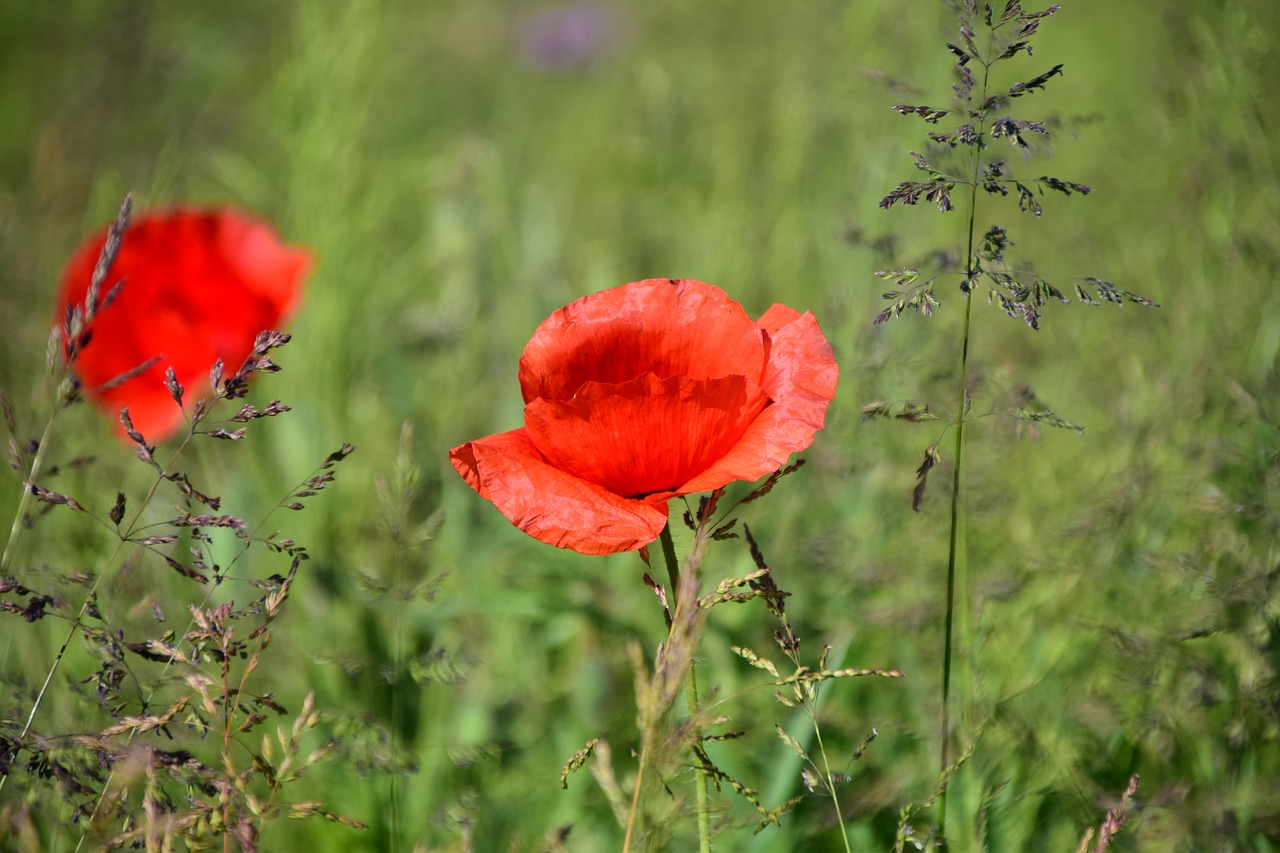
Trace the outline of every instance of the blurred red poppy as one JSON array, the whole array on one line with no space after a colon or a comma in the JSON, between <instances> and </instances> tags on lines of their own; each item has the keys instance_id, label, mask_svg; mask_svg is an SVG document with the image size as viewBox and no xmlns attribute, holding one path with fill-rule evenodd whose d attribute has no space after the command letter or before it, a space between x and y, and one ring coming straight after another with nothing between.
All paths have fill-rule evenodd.
<instances>
[{"instance_id":1,"label":"blurred red poppy","mask_svg":"<svg viewBox=\"0 0 1280 853\"><path fill-rule=\"evenodd\" d=\"M229 376L239 369L251 351L258 332L278 329L292 314L300 300L303 281L313 261L308 250L284 245L270 225L234 210L177 210L137 217L126 231L102 292L123 278L124 284L115 299L95 314L87 326L88 339L69 366L80 380L88 398L114 420L125 406L135 427L149 441L161 441L176 432L185 418L165 385L166 368L173 367L178 382L187 389L183 404L188 410L209 391L209 371L220 358ZM84 302L107 233L105 229L85 241L66 264L58 293L55 323L62 323L68 311ZM149 368L117 385L111 381L158 357Z\"/></svg>"},{"instance_id":2,"label":"blurred red poppy","mask_svg":"<svg viewBox=\"0 0 1280 853\"><path fill-rule=\"evenodd\" d=\"M541 541L589 555L633 550L655 540L668 520L667 501L676 496L711 490L737 480L753 481L775 470L793 453L809 446L835 393L839 368L814 316L775 303L756 323L719 288L694 280L649 279L593 294L556 311L538 327L520 359L519 378L525 405L525 427L466 443L450 451L452 464L468 483L522 530Z\"/></svg>"}]
</instances>

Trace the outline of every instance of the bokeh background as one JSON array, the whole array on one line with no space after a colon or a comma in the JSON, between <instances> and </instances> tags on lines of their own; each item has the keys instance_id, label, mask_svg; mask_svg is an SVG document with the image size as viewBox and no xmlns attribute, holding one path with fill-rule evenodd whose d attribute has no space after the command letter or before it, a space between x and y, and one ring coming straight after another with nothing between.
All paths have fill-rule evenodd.
<instances>
[{"instance_id":1,"label":"bokeh background","mask_svg":"<svg viewBox=\"0 0 1280 853\"><path fill-rule=\"evenodd\" d=\"M259 675L292 711L309 690L344 746L293 792L370 825L364 832L317 820L266 826L269 850L543 850L568 825L567 850L617 850L622 835L605 795L587 771L559 787L560 765L590 737L605 735L620 779L634 773L635 713L626 641L659 642L663 621L634 554L591 559L538 544L511 527L448 468L448 448L521 422L515 362L533 327L554 308L591 291L654 275L719 283L756 316L776 300L817 314L842 366L841 390L803 470L741 513L762 543L809 654L831 643L833 665L899 667L905 679L836 682L821 697L826 746L846 757L872 728L879 732L841 795L855 849L890 849L902 807L926 799L936 780L950 454L935 471L921 513L910 509L915 467L943 426L861 421L860 407L875 400L927 400L944 419L953 415L963 302L944 278L938 315L871 327L884 287L872 274L961 244L964 215L876 205L912 168L927 126L888 110L891 103L949 103L954 13L934 0L784 3L697 2L327 2L63 2L0 6L0 387L14 403L20 437L39 436L50 407L45 358L53 289L66 256L132 192L138 207L227 203L257 211L319 258L279 373L256 387L295 406L239 444L198 448L190 472L244 517L257 520L344 440L358 446L334 485L302 512L270 521L312 553ZM1018 105L1024 117L1062 120L1046 173L1094 186L1089 198L1048 199L1042 220L984 198L977 220L1010 228L1014 253L1058 285L1096 274L1163 306L1052 306L1040 332L976 304L971 355L975 421L966 459L970 625L962 652L959 745L975 747L953 801L954 849L1071 850L1137 771L1143 781L1120 850L1270 850L1280 846L1280 552L1277 541L1280 434L1280 194L1276 157L1280 19L1270 1L1131 3L1076 0L1044 24L1032 58L1009 64L1010 83L1064 62L1066 75ZM716 608L703 649L701 682L747 737L714 748L712 757L774 805L803 791L797 762L772 729L807 730L729 645L770 650L772 627L762 607ZM119 483L142 483L145 472L97 413L82 406L60 420L50 455L98 457L58 485L105 513ZM753 811L726 791L724 850L826 850L838 843L829 800L805 801L778 827L753 836ZM29 579L92 566L108 540L91 527L50 515L23 537L15 565ZM0 614L3 714L14 716L22 685L43 678L66 626ZM178 614L194 593L172 571L142 561L107 587L120 624L145 633L151 598ZM80 832L59 820L53 787L10 779L0 809L30 798L46 849L72 849ZM1025 386L1086 433L1026 426L1001 415ZM69 689L37 724L66 733L95 725ZM750 570L745 545L717 543L706 570L715 578ZM387 526L427 524L435 534L426 550L396 548ZM13 517L22 475L0 488L0 519ZM74 648L68 682L92 673L92 657ZM282 569L261 556L247 573Z\"/></svg>"}]
</instances>

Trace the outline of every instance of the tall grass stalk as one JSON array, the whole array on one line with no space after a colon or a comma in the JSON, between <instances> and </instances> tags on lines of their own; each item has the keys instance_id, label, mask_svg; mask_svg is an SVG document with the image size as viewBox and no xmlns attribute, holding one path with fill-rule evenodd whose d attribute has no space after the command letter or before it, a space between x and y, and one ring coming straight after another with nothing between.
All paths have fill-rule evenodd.
<instances>
[{"instance_id":1,"label":"tall grass stalk","mask_svg":"<svg viewBox=\"0 0 1280 853\"><path fill-rule=\"evenodd\" d=\"M817 700L816 695L811 706L806 709L813 727L815 738L822 761L822 770L825 777L826 789L831 799L844 850L848 853L852 852L838 793L839 782L836 773L833 772L821 734L821 730L817 716ZM854 759L860 757L862 750L870 743L868 738L854 753Z\"/></svg>"},{"instance_id":2,"label":"tall grass stalk","mask_svg":"<svg viewBox=\"0 0 1280 853\"><path fill-rule=\"evenodd\" d=\"M9 570L23 526L23 521L32 492L30 485L37 481L43 469L44 456L61 406L57 406L51 414L46 424L30 464L5 547L0 557L0 577ZM36 700L24 724L21 734L24 738L30 729L40 702L48 689L58 663L64 655L78 626L74 623L57 656L54 664L43 683ZM0 777L0 793L4 790L10 774L5 771ZM79 618L84 616L83 606ZM85 606L90 599L86 598Z\"/></svg>"},{"instance_id":3,"label":"tall grass stalk","mask_svg":"<svg viewBox=\"0 0 1280 853\"><path fill-rule=\"evenodd\" d=\"M942 682L942 712L940 732L940 775L945 774L949 768L950 710L951 680L953 659L957 577L964 564L961 542L963 519L962 505L964 430L969 406L968 383L968 367L971 338L972 290L966 289L956 410L953 472L950 511L944 650ZM981 164L980 148L972 146L969 151L971 161L967 227L965 281L972 282L979 273L974 250L976 223L977 194ZM947 791L944 787L939 798L939 831L944 839L946 828ZM979 56L983 69L980 103L986 102L990 65ZM968 607L967 576L961 579L962 609ZM966 632L965 649L969 653L968 618L961 617ZM976 129L980 138L986 130L985 116ZM972 90L966 95L966 105L972 104Z\"/></svg>"},{"instance_id":4,"label":"tall grass stalk","mask_svg":"<svg viewBox=\"0 0 1280 853\"><path fill-rule=\"evenodd\" d=\"M98 258L84 302L67 316L56 318L47 351L49 371L62 371L54 397L54 405L32 458L6 546L0 558L0 574L8 570L18 540L29 499L37 493L37 482L43 470L43 462L57 415L79 397L79 387L63 359L73 359L82 345L81 335L93 316L112 301L121 285L117 284L104 290L132 212L132 194L126 194L115 219L111 224ZM55 674L84 618L101 582L127 539L128 534L118 540L104 568L98 573L75 618L42 684L20 733L20 738L27 735ZM131 535L150 499L163 480L164 472L160 472L128 528ZM0 792L4 787L9 775L6 771L0 778Z\"/></svg>"},{"instance_id":5,"label":"tall grass stalk","mask_svg":"<svg viewBox=\"0 0 1280 853\"><path fill-rule=\"evenodd\" d=\"M30 489L24 487L15 512L10 532L3 552L0 556L0 574L8 571L23 527L22 523L31 494ZM57 414L56 410L47 421L28 470L24 485L36 482L42 472L45 453ZM0 790L4 782L0 780Z\"/></svg>"},{"instance_id":6,"label":"tall grass stalk","mask_svg":"<svg viewBox=\"0 0 1280 853\"><path fill-rule=\"evenodd\" d=\"M989 145L1003 139L1027 159L1044 147L1056 130L1056 119L1024 120L1009 114L1015 101L1042 90L1063 71L1062 63L992 93L991 68L995 63L1034 53L1030 42L1043 20L1061 8L1053 4L1041 11L1024 11L1019 0L1007 0L1002 8L965 0L959 6L959 40L945 46L958 59L954 108L899 104L892 108L903 115L913 115L933 126L950 114L960 123L951 131L929 132L925 153L910 152L915 164L930 180L902 182L879 203L881 208L927 201L944 213L957 209L950 196L956 187L967 187L967 214L960 292L965 302L954 426L954 459L950 502L940 730L940 780L949 778L956 768L951 764L952 708L952 675L960 658L963 672L973 651L965 554L964 469L964 433L970 410L969 373L974 292L982 283L990 302L1034 330L1041 329L1042 308L1054 303L1071 304L1066 292L1020 262L1014 266L1005 255L1014 244L1005 226L993 225L979 236L976 214L980 189L991 196L1016 199L1020 211L1041 218L1045 194L1088 195L1093 189L1083 184L1048 176L1028 177L1023 166L990 152ZM874 318L877 325L910 309L929 317L940 303L932 294L937 274L921 282L918 270L905 267L876 273L898 288L882 294L894 303ZM1159 304L1091 275L1072 281L1077 304L1089 305L1133 303L1157 308ZM1062 418L1037 398L1028 384L1018 392L1021 404L1002 412L1021 421L1084 432L1083 428ZM917 422L934 419L927 406L909 402L895 408L879 401L863 408L864 416L892 417ZM919 469L913 507L919 509L929 471L940 461L934 442ZM944 786L938 797L938 834L945 845L948 792ZM964 148L953 171L944 163ZM972 697L966 694L963 707L969 707ZM957 618L961 639L957 653Z\"/></svg>"},{"instance_id":7,"label":"tall grass stalk","mask_svg":"<svg viewBox=\"0 0 1280 853\"><path fill-rule=\"evenodd\" d=\"M401 424L393 472L391 479L380 477L375 479L375 490L382 508L381 531L391 545L392 579L389 586L390 630L392 636L391 669L386 678L390 689L390 727L389 738L392 754L397 755L405 746L402 742L408 717L406 706L408 699L407 689L418 683L412 671L407 639L407 609L419 592L411 576L413 552L424 550L441 518L437 515L418 525L412 514L414 501L418 492L421 471L414 459L414 427L408 420ZM389 799L390 849L396 851L403 849L404 814L402 773L397 769L390 774L388 794Z\"/></svg>"},{"instance_id":8,"label":"tall grass stalk","mask_svg":"<svg viewBox=\"0 0 1280 853\"><path fill-rule=\"evenodd\" d=\"M701 766L701 758L695 749L694 756L695 783L700 853L710 853L709 793L706 775ZM680 570L669 523L662 530L660 537L661 545L670 581L673 596L680 596ZM697 725L699 703L696 676L696 660L691 654L685 686L688 715ZM682 601L678 597L673 600L673 609L678 609ZM683 602L687 606L697 606L696 600Z\"/></svg>"},{"instance_id":9,"label":"tall grass stalk","mask_svg":"<svg viewBox=\"0 0 1280 853\"><path fill-rule=\"evenodd\" d=\"M639 644L632 643L630 655L635 673L641 740L637 776L626 824L623 853L628 853L636 833L638 817L643 808L643 789L649 772L671 758L671 750L664 745L678 743L681 753L687 748L692 753L697 804L700 853L710 853L710 806L705 757L700 751L703 721L699 713L697 687L692 675L694 659L705 627L707 608L698 596L700 571L712 533L710 525L698 524L682 570L676 555L669 524L659 536L671 585L670 593L659 592L668 626L668 637L659 647L650 677ZM691 730L682 732L673 741L664 723L682 687L685 693Z\"/></svg>"},{"instance_id":10,"label":"tall grass stalk","mask_svg":"<svg viewBox=\"0 0 1280 853\"><path fill-rule=\"evenodd\" d=\"M980 189L990 195L1016 199L1020 211L1041 218L1045 193L1087 196L1093 189L1083 184L1048 176L1028 177L1023 167L991 152L988 145L1003 139L1027 159L1044 147L1057 128L1053 119L1024 120L1009 114L1014 102L1041 90L1062 72L1062 63L992 93L991 68L997 62L1034 54L1030 42L1043 20L1061 8L1052 4L1040 12L1023 10L1020 0L1007 0L1002 8L967 0L959 5L959 40L945 46L958 59L954 108L899 104L892 108L903 115L913 115L933 126L950 114L960 123L952 131L929 132L925 153L910 152L915 164L930 180L902 182L879 203L881 208L927 201L944 213L956 210L950 194L958 187L968 188L961 289L964 306L959 370L954 419L954 454L950 503L939 746L940 780L952 776L950 740L952 736L952 678L959 659L962 672L974 651L965 556L964 467L964 433L970 410L969 373L974 291L983 284L990 302L1034 330L1041 329L1042 307L1073 302L1066 292L1023 264L1010 264L1005 254L1014 244L1005 226L993 225L979 236L976 214ZM932 294L937 274L921 282L918 270L907 267L876 273L899 287L882 295L895 303L874 318L877 325L910 309L929 317L940 303ZM1120 289L1110 282L1091 276L1073 280L1076 303L1090 305L1131 303L1159 307L1152 300ZM1002 413L1029 423L1084 432L1083 428L1060 417L1026 386L1019 392L1021 404ZM863 408L864 416L894 417L917 422L934 419L927 406L907 402L897 408L878 401ZM912 506L919 509L928 473L940 461L936 442L925 451ZM937 797L939 838L945 845L948 792L944 786ZM944 163L964 148L953 171ZM963 708L971 707L972 696L965 695Z\"/></svg>"},{"instance_id":11,"label":"tall grass stalk","mask_svg":"<svg viewBox=\"0 0 1280 853\"><path fill-rule=\"evenodd\" d=\"M56 409L48 420L29 468L22 493L15 511L15 515L3 553L0 557L0 575L4 574L9 568L23 526L22 521L32 492L27 485L36 481L41 473L45 452L57 414ZM39 691L37 700L25 722L21 735L25 736L29 730L35 715L40 699L46 692L54 673L52 668ZM70 634L64 642L55 663L60 660L74 634L75 626L73 625ZM2 793L9 777L9 772L0 774L0 791Z\"/></svg>"},{"instance_id":12,"label":"tall grass stalk","mask_svg":"<svg viewBox=\"0 0 1280 853\"><path fill-rule=\"evenodd\" d=\"M98 572L67 632L36 696L19 736L26 736L73 639L79 631L91 605L94 601L102 582L116 565L116 561L126 543L131 542L144 513L161 484L165 481L170 467L160 469L126 529L118 538L102 569ZM194 434L190 432L175 452L170 464L180 456ZM0 791L9 777L7 772L0 779Z\"/></svg>"}]
</instances>

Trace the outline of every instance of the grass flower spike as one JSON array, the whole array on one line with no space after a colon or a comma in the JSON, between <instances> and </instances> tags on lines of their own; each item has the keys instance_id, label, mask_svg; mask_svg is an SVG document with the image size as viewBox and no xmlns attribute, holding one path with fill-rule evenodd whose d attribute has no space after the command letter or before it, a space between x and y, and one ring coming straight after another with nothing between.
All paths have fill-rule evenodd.
<instances>
[{"instance_id":1,"label":"grass flower spike","mask_svg":"<svg viewBox=\"0 0 1280 853\"><path fill-rule=\"evenodd\" d=\"M516 526L541 541L589 555L634 550L655 540L668 520L667 503L673 497L715 489L737 480L753 481L774 471L792 454L809 446L835 393L839 373L830 347L814 317L776 303L756 322L718 287L691 280L648 279L590 295L556 311L538 327L520 359L519 378L525 405L525 426L464 444L451 451L452 465L481 496L493 502Z\"/></svg>"},{"instance_id":2,"label":"grass flower spike","mask_svg":"<svg viewBox=\"0 0 1280 853\"><path fill-rule=\"evenodd\" d=\"M249 355L260 331L279 329L297 308L312 260L309 251L283 244L270 225L236 211L177 209L136 218L125 233L101 294L89 294L95 266L108 235L105 228L79 246L64 270L56 303L55 323L62 329L64 354L90 400L113 419L127 406L134 426L151 441L162 441L180 427L184 417L164 379L171 366L178 384L185 388L208 388L210 370L220 358L229 372L235 372ZM183 402L189 410L201 396L193 392Z\"/></svg>"}]
</instances>

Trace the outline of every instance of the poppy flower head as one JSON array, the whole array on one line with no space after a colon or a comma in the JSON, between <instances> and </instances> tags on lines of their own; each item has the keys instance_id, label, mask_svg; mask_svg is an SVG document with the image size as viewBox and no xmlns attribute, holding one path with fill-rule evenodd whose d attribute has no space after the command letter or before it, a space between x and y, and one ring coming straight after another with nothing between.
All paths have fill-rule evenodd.
<instances>
[{"instance_id":1,"label":"poppy flower head","mask_svg":"<svg viewBox=\"0 0 1280 853\"><path fill-rule=\"evenodd\" d=\"M88 326L85 346L77 349L69 366L79 379L89 399L113 419L127 406L134 425L148 440L160 441L172 434L183 423L183 412L172 399L163 379L171 366L179 383L188 389L183 405L192 407L208 384L209 371L220 358L229 374L238 369L252 350L257 333L280 328L295 312L312 259L308 250L283 245L270 225L234 210L176 210L137 217L125 232L105 285L124 280L116 298L96 312ZM107 233L105 229L84 241L63 269L54 321L60 324L70 309L84 303ZM155 359L153 365L122 382L112 381ZM71 353L64 341L64 358Z\"/></svg>"},{"instance_id":2,"label":"poppy flower head","mask_svg":"<svg viewBox=\"0 0 1280 853\"><path fill-rule=\"evenodd\" d=\"M719 288L693 280L650 279L592 294L558 310L538 327L521 357L519 377L525 405L524 428L464 444L450 453L455 469L520 528L544 542L592 554L632 550L655 539L666 522L669 498L717 488L737 480L755 480L775 470L791 453L806 448L823 422L839 376L833 355L813 316L776 304L757 323Z\"/></svg>"}]
</instances>

